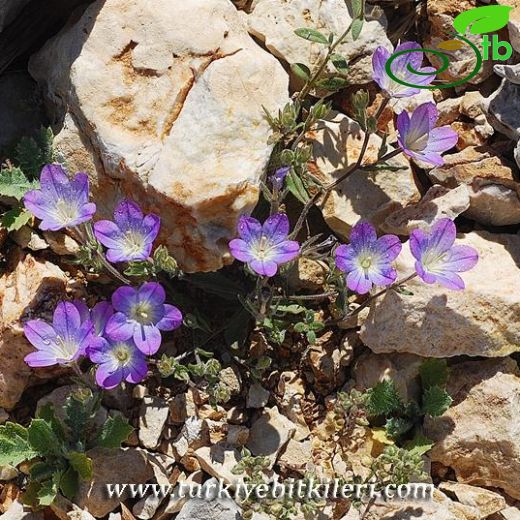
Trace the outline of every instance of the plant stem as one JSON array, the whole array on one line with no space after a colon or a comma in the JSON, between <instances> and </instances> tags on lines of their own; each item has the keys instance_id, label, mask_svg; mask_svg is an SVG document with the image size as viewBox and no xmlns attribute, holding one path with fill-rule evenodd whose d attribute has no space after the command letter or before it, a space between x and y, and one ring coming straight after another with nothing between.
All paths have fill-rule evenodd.
<instances>
[{"instance_id":1,"label":"plant stem","mask_svg":"<svg viewBox=\"0 0 520 520\"><path fill-rule=\"evenodd\" d=\"M321 300L326 299L337 294L337 291L330 291L322 293L307 295L301 295L279 296L274 296L273 299L277 301L280 300L300 300L304 301Z\"/></svg>"},{"instance_id":2,"label":"plant stem","mask_svg":"<svg viewBox=\"0 0 520 520\"><path fill-rule=\"evenodd\" d=\"M132 282L124 276L116 269L110 264L103 253L96 246L96 255L102 264L105 269L114 277L121 282L128 285ZM84 223L84 228L86 235L86 240L84 236L83 239L87 247L93 243L97 244L97 240L94 234L91 222Z\"/></svg>"},{"instance_id":3,"label":"plant stem","mask_svg":"<svg viewBox=\"0 0 520 520\"><path fill-rule=\"evenodd\" d=\"M307 82L302 90L298 95L296 99L301 102L303 101L313 88L315 83L319 78L325 69L328 63L331 56L334 52L336 48L340 45L350 32L352 27L352 22L344 33L329 47L327 53L320 66L312 76Z\"/></svg>"}]
</instances>

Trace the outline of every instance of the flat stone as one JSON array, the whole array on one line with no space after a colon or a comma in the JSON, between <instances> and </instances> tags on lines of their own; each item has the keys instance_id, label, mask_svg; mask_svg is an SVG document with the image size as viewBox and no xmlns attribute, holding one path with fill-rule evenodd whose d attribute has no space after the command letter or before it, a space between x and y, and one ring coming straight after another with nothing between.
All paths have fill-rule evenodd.
<instances>
[{"instance_id":1,"label":"flat stone","mask_svg":"<svg viewBox=\"0 0 520 520\"><path fill-rule=\"evenodd\" d=\"M279 465L289 470L298 472L304 474L306 470L312 462L312 445L310 440L304 441L295 441L294 439L290 439L287 444L283 452L278 459Z\"/></svg>"},{"instance_id":2,"label":"flat stone","mask_svg":"<svg viewBox=\"0 0 520 520\"><path fill-rule=\"evenodd\" d=\"M407 352L426 357L448 357L462 355L492 357L502 357L517 351L520 343L520 323L516 317L520 312L520 293L516 290L520 283L520 235L493 234L482 231L465 234L456 243L468 245L476 249L479 255L479 261L473 269L462 274L467 289L461 291L450 291L436 284L427 285L418 278L406 283L406 288L413 294L400 294L392 290L372 304L370 312L361 329L361 339L373 352ZM406 243L397 263L400 279L414 272L415 261Z\"/></svg>"},{"instance_id":3,"label":"flat stone","mask_svg":"<svg viewBox=\"0 0 520 520\"><path fill-rule=\"evenodd\" d=\"M442 218L449 218L453 220L465 211L470 207L470 201L469 188L464 184L462 184L451 190L440 185L436 185L430 188L420 202L408 206L388 216L381 226L383 231L400 235L408 235L415 229L424 227L428 227L436 220Z\"/></svg>"},{"instance_id":4,"label":"flat stone","mask_svg":"<svg viewBox=\"0 0 520 520\"><path fill-rule=\"evenodd\" d=\"M271 468L277 460L278 454L295 432L296 426L287 418L281 414L276 407L265 409L261 416L252 424L250 431L250 436L246 447L256 456L265 456L269 458L271 462Z\"/></svg>"},{"instance_id":5,"label":"flat stone","mask_svg":"<svg viewBox=\"0 0 520 520\"><path fill-rule=\"evenodd\" d=\"M151 449L155 449L158 445L162 436L162 432L168 418L170 411L168 404L163 399L154 397L145 397L141 405L139 424L139 438L142 445L147 448Z\"/></svg>"},{"instance_id":6,"label":"flat stone","mask_svg":"<svg viewBox=\"0 0 520 520\"><path fill-rule=\"evenodd\" d=\"M468 188L470 205L463 215L485 225L502 226L520 223L520 184L516 179L512 167L489 147L469 147L460 152L445 156L445 164L428 171L429 177L435 182L449 188L453 188L465 184Z\"/></svg>"},{"instance_id":7,"label":"flat stone","mask_svg":"<svg viewBox=\"0 0 520 520\"><path fill-rule=\"evenodd\" d=\"M520 136L520 85L516 84L504 79L499 88L489 97L489 112L494 128L505 134L512 139L518 140Z\"/></svg>"},{"instance_id":8,"label":"flat stone","mask_svg":"<svg viewBox=\"0 0 520 520\"><path fill-rule=\"evenodd\" d=\"M228 0L186 0L182 2L158 1L152 5L135 0L97 0L88 7L77 23L66 27L30 59L30 72L47 94L48 103L61 121L69 111L68 137L57 140L80 148L71 153L72 159L92 160L88 171L100 218L109 215L117 201L128 196L139 202L145 211L160 214L162 219L159 241L167 245L184 271L214 271L232 260L226 244L235 236L238 216L252 211L258 200L260 179L268 162L272 148L267 142L270 130L261 107L274 112L288 102L288 76L278 61L253 41L240 14ZM69 168L76 169L74 161L67 161Z\"/></svg>"},{"instance_id":9,"label":"flat stone","mask_svg":"<svg viewBox=\"0 0 520 520\"><path fill-rule=\"evenodd\" d=\"M447 390L453 399L453 404L441 417L435 418L427 417L425 421L425 435L431 438L436 443L430 453L432 461L437 461L454 470L458 481L465 484L500 488L513 498L520 499L520 439L517 433L517 419L520 412L520 373L517 363L511 358L492 360L470 361L456 365L452 368Z\"/></svg>"},{"instance_id":10,"label":"flat stone","mask_svg":"<svg viewBox=\"0 0 520 520\"><path fill-rule=\"evenodd\" d=\"M326 46L307 41L294 34L294 30L306 27L319 30L326 35L333 33L338 37L345 31L352 21L351 11L342 0L331 0L324 2L317 0L257 0L251 13L248 18L250 32L264 42L266 46L274 55L290 64L303 63L313 70L322 60L326 51ZM381 9L374 9L366 5L367 15L360 37L355 41L349 36L338 47L336 52L344 56L349 64L349 78L354 85L372 81L372 56L378 45L391 49L391 44L386 34L387 19Z\"/></svg>"},{"instance_id":11,"label":"flat stone","mask_svg":"<svg viewBox=\"0 0 520 520\"><path fill-rule=\"evenodd\" d=\"M248 393L246 406L249 408L262 408L266 406L268 402L270 396L270 392L262 387L260 383L254 382L250 387Z\"/></svg>"},{"instance_id":12,"label":"flat stone","mask_svg":"<svg viewBox=\"0 0 520 520\"><path fill-rule=\"evenodd\" d=\"M224 443L219 443L209 447L205 446L200 448L195 451L195 456L199 462L202 468L205 472L218 479L223 481L227 484L234 486L235 484L243 479L240 475L236 475L232 472L233 468L237 465L241 458L241 456L238 450Z\"/></svg>"},{"instance_id":13,"label":"flat stone","mask_svg":"<svg viewBox=\"0 0 520 520\"><path fill-rule=\"evenodd\" d=\"M144 484L154 476L154 471L145 451L132 448L122 449L95 448L86 453L93 460L93 481L81 481L79 491L74 500L78 506L85 509L95 517L100 519L116 509L122 501L126 499L128 495L108 497L105 484L111 483L115 484L126 483Z\"/></svg>"}]
</instances>

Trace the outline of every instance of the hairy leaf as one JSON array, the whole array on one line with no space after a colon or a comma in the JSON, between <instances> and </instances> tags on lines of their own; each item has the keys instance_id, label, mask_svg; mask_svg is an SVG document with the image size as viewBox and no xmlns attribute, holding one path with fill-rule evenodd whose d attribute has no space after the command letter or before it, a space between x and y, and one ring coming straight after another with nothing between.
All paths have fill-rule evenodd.
<instances>
[{"instance_id":1,"label":"hairy leaf","mask_svg":"<svg viewBox=\"0 0 520 520\"><path fill-rule=\"evenodd\" d=\"M403 410L404 406L393 381L389 380L384 380L376 385L368 391L369 397L367 403L367 411L369 415L376 416L386 415Z\"/></svg>"},{"instance_id":2,"label":"hairy leaf","mask_svg":"<svg viewBox=\"0 0 520 520\"><path fill-rule=\"evenodd\" d=\"M291 70L299 77L305 81L309 81L311 77L311 72L309 68L304 64L300 63L295 63L291 65Z\"/></svg>"},{"instance_id":3,"label":"hairy leaf","mask_svg":"<svg viewBox=\"0 0 520 520\"><path fill-rule=\"evenodd\" d=\"M364 23L364 20L361 18L357 18L352 21L352 29L351 29L353 40L357 40L361 34Z\"/></svg>"},{"instance_id":4,"label":"hairy leaf","mask_svg":"<svg viewBox=\"0 0 520 520\"><path fill-rule=\"evenodd\" d=\"M33 137L23 137L16 146L15 152L14 161L29 178L38 178L43 165L55 162L55 159L52 145L53 141L53 134L51 128L41 128L37 134Z\"/></svg>"},{"instance_id":5,"label":"hairy leaf","mask_svg":"<svg viewBox=\"0 0 520 520\"><path fill-rule=\"evenodd\" d=\"M317 30L310 28L299 28L294 31L296 35L300 37L309 41L326 45L329 45L329 41L327 37Z\"/></svg>"},{"instance_id":6,"label":"hairy leaf","mask_svg":"<svg viewBox=\"0 0 520 520\"><path fill-rule=\"evenodd\" d=\"M78 452L72 451L66 454L70 464L82 479L87 480L92 479L93 468L92 467L92 461L84 452Z\"/></svg>"},{"instance_id":7,"label":"hairy leaf","mask_svg":"<svg viewBox=\"0 0 520 520\"><path fill-rule=\"evenodd\" d=\"M434 445L433 441L427 437L419 433L417 433L414 438L406 443L404 447L411 452L421 455L421 456L427 453Z\"/></svg>"},{"instance_id":8,"label":"hairy leaf","mask_svg":"<svg viewBox=\"0 0 520 520\"><path fill-rule=\"evenodd\" d=\"M37 498L40 506L46 507L51 505L55 499L58 492L58 485L61 478L61 473L55 473L52 479L42 483L41 487L37 494Z\"/></svg>"},{"instance_id":9,"label":"hairy leaf","mask_svg":"<svg viewBox=\"0 0 520 520\"><path fill-rule=\"evenodd\" d=\"M452 402L452 399L448 393L442 388L438 386L431 386L424 391L423 396L423 409L424 413L434 417L442 415L450 406Z\"/></svg>"},{"instance_id":10,"label":"hairy leaf","mask_svg":"<svg viewBox=\"0 0 520 520\"><path fill-rule=\"evenodd\" d=\"M70 466L63 474L59 485L60 489L64 496L70 500L74 498L77 493L79 489L79 477L77 472Z\"/></svg>"},{"instance_id":11,"label":"hairy leaf","mask_svg":"<svg viewBox=\"0 0 520 520\"><path fill-rule=\"evenodd\" d=\"M61 444L60 440L53 430L51 424L43 419L33 419L27 430L28 434L28 440L32 448L40 455L54 455L60 452Z\"/></svg>"},{"instance_id":12,"label":"hairy leaf","mask_svg":"<svg viewBox=\"0 0 520 520\"><path fill-rule=\"evenodd\" d=\"M27 191L34 189L38 186L38 183L28 179L20 168L13 167L11 168L5 168L0 171L0 195L14 198L20 201Z\"/></svg>"},{"instance_id":13,"label":"hairy leaf","mask_svg":"<svg viewBox=\"0 0 520 520\"><path fill-rule=\"evenodd\" d=\"M310 199L309 195L301 179L295 172L291 171L286 178L286 185L289 190L298 200L304 204Z\"/></svg>"},{"instance_id":14,"label":"hairy leaf","mask_svg":"<svg viewBox=\"0 0 520 520\"><path fill-rule=\"evenodd\" d=\"M338 72L342 74L346 74L348 71L348 63L346 59L342 56L338 54L332 54L330 59L332 63Z\"/></svg>"},{"instance_id":15,"label":"hairy leaf","mask_svg":"<svg viewBox=\"0 0 520 520\"><path fill-rule=\"evenodd\" d=\"M96 445L98 446L110 448L119 448L123 442L127 440L133 429L126 420L118 416L114 417L109 417L104 425L101 433L97 440Z\"/></svg>"},{"instance_id":16,"label":"hairy leaf","mask_svg":"<svg viewBox=\"0 0 520 520\"><path fill-rule=\"evenodd\" d=\"M397 439L412 429L414 425L412 421L406 418L402 417L390 417L385 424L385 428L389 436L395 439Z\"/></svg>"},{"instance_id":17,"label":"hairy leaf","mask_svg":"<svg viewBox=\"0 0 520 520\"><path fill-rule=\"evenodd\" d=\"M29 445L27 429L18 424L8 422L0 428L0 466L7 465L16 466L25 461L32 459L39 454Z\"/></svg>"},{"instance_id":18,"label":"hairy leaf","mask_svg":"<svg viewBox=\"0 0 520 520\"><path fill-rule=\"evenodd\" d=\"M32 214L23 207L19 206L12 209L4 213L1 217L0 223L3 228L10 232L18 230L30 222L32 218Z\"/></svg>"}]
</instances>

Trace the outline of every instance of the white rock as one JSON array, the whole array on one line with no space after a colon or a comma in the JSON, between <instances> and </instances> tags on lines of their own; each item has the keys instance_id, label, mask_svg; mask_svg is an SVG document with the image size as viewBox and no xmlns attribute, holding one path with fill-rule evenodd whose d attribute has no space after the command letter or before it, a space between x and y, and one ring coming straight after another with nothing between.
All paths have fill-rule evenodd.
<instances>
[{"instance_id":1,"label":"white rock","mask_svg":"<svg viewBox=\"0 0 520 520\"><path fill-rule=\"evenodd\" d=\"M44 515L42 511L33 512L29 507L22 505L19 501L15 501L11 503L8 509L5 513L0 515L0 520L44 520Z\"/></svg>"},{"instance_id":2,"label":"white rock","mask_svg":"<svg viewBox=\"0 0 520 520\"><path fill-rule=\"evenodd\" d=\"M454 469L459 482L479 486L497 487L502 489L513 498L520 499L520 438L518 434L517 420L520 412L520 372L517 364L512 358L466 362L452 367L451 375L447 390L453 399L453 404L443 416L436 418L427 417L425 423L425 434L436 442L430 454L431 459Z\"/></svg>"},{"instance_id":3,"label":"white rock","mask_svg":"<svg viewBox=\"0 0 520 520\"><path fill-rule=\"evenodd\" d=\"M215 496L212 500L198 499L191 499L187 501L178 514L176 520L241 520L240 509L234 501L230 498L220 498ZM206 488L212 489L210 486L218 487L218 483L214 478L204 484L203 489L204 494Z\"/></svg>"},{"instance_id":4,"label":"white rock","mask_svg":"<svg viewBox=\"0 0 520 520\"><path fill-rule=\"evenodd\" d=\"M431 187L418 204L412 204L388 216L381 226L383 231L400 235L409 235L411 231L418 228L430 226L434 221L440 218L446 218L454 219L468 209L470 205L470 199L468 187L463 184L451 190L439 185Z\"/></svg>"},{"instance_id":5,"label":"white rock","mask_svg":"<svg viewBox=\"0 0 520 520\"><path fill-rule=\"evenodd\" d=\"M312 462L312 445L310 440L304 441L295 441L294 439L290 439L287 444L283 452L278 459L279 465L289 470L295 471L304 474L306 469L309 467Z\"/></svg>"},{"instance_id":6,"label":"white rock","mask_svg":"<svg viewBox=\"0 0 520 520\"><path fill-rule=\"evenodd\" d=\"M473 269L462 274L467 289L461 291L451 291L436 284L428 285L416 278L405 285L413 294L399 294L392 290L372 305L371 310L361 329L361 339L373 352L407 352L427 357L447 357L461 355L493 357L501 357L517 351L520 343L520 323L517 318L520 313L520 269L517 262L520 257L520 236L482 232L472 232L460 238L457 243L469 245L476 249L479 255L479 261ZM406 243L397 264L401 278L414 272L414 260Z\"/></svg>"},{"instance_id":7,"label":"white rock","mask_svg":"<svg viewBox=\"0 0 520 520\"><path fill-rule=\"evenodd\" d=\"M494 128L505 134L512 139L518 140L520 137L520 85L516 84L504 79L499 88L489 97L489 112Z\"/></svg>"},{"instance_id":8,"label":"white rock","mask_svg":"<svg viewBox=\"0 0 520 520\"><path fill-rule=\"evenodd\" d=\"M461 503L475 508L480 512L481 518L485 518L506 508L506 501L504 497L492 491L483 488L455 482L441 482L438 488L449 496L453 496Z\"/></svg>"},{"instance_id":9,"label":"white rock","mask_svg":"<svg viewBox=\"0 0 520 520\"><path fill-rule=\"evenodd\" d=\"M214 477L234 487L237 483L243 481L243 476L233 474L232 470L237 465L241 458L240 452L236 449L223 443L219 443L209 447L205 446L200 448L195 451L195 456L199 462L203 470Z\"/></svg>"},{"instance_id":10,"label":"white rock","mask_svg":"<svg viewBox=\"0 0 520 520\"><path fill-rule=\"evenodd\" d=\"M253 12L248 17L250 32L263 41L268 49L276 56L290 64L303 63L313 70L321 63L326 51L326 46L307 41L294 34L294 30L306 27L319 30L326 35L333 33L338 37L346 30L352 21L351 12L343 0L331 0L324 2L317 0L257 0ZM391 49L391 44L386 34L386 18L381 10L375 9L371 14L371 8L367 6L367 18L360 36L355 42L350 35L337 48L336 52L346 58L349 63L349 79L355 84L372 82L372 68L371 59L376 48L381 45Z\"/></svg>"},{"instance_id":11,"label":"white rock","mask_svg":"<svg viewBox=\"0 0 520 520\"><path fill-rule=\"evenodd\" d=\"M156 448L159 444L164 426L168 418L170 412L168 404L162 398L150 397L144 397L140 410L139 429L139 438L142 445L147 448L152 449Z\"/></svg>"},{"instance_id":12,"label":"white rock","mask_svg":"<svg viewBox=\"0 0 520 520\"><path fill-rule=\"evenodd\" d=\"M500 514L504 520L520 520L520 510L516 507L508 507L500 512Z\"/></svg>"},{"instance_id":13,"label":"white rock","mask_svg":"<svg viewBox=\"0 0 520 520\"><path fill-rule=\"evenodd\" d=\"M52 314L56 300L64 297L67 280L66 274L50 262L38 260L29 255L24 256L22 252L16 252L12 261L16 266L13 272L3 274L0 278L0 355L2 361L0 365L0 405L8 410L14 407L29 382L32 371L24 361L24 357L35 350L23 336L23 322L36 317L45 319L52 318ZM38 369L38 376L43 377L49 374L47 370Z\"/></svg>"},{"instance_id":14,"label":"white rock","mask_svg":"<svg viewBox=\"0 0 520 520\"><path fill-rule=\"evenodd\" d=\"M331 228L343 238L347 238L352 228L362 218L378 226L391 213L409 204L419 202L420 194L415 183L414 176L407 159L402 156L398 156L387 161L391 165L400 168L396 171L380 170L370 173L359 171L351 175L320 203L324 219ZM331 121L320 122L316 130L308 133L313 149L313 159L309 166L311 172L326 185L341 177L345 172L358 158L364 137L364 133L356 122L341 114L331 114ZM382 143L381 137L372 134L363 164L375 162Z\"/></svg>"},{"instance_id":15,"label":"white rock","mask_svg":"<svg viewBox=\"0 0 520 520\"><path fill-rule=\"evenodd\" d=\"M296 426L287 418L278 411L277 407L265 409L261 416L252 424L250 431L250 435L247 446L254 456L265 456L269 458L271 462L271 468L275 463L279 453L296 431Z\"/></svg>"},{"instance_id":16,"label":"white rock","mask_svg":"<svg viewBox=\"0 0 520 520\"><path fill-rule=\"evenodd\" d=\"M214 270L231 261L226 242L234 235L239 214L251 212L258 199L260 177L269 159L271 148L266 142L270 131L261 109L276 110L287 102L288 77L278 61L259 47L247 33L245 25L234 6L228 0L188 0L181 2L158 0L152 4L135 0L98 0L89 6L80 20L53 38L31 59L30 72L44 88L50 101L62 113L67 106L85 145L74 157L88 157L93 150L101 162L101 168L90 169L93 193L102 213L124 196L132 196L148 211L154 211L162 216L161 237L185 271Z\"/></svg>"},{"instance_id":17,"label":"white rock","mask_svg":"<svg viewBox=\"0 0 520 520\"><path fill-rule=\"evenodd\" d=\"M302 403L304 399L306 388L304 381L299 376L296 372L290 372L288 371L281 374L278 385L278 391L282 396L282 400L280 404L280 412L291 421L296 428L294 435L294 439L300 441L306 439L310 434L310 430L305 419L302 408Z\"/></svg>"}]
</instances>

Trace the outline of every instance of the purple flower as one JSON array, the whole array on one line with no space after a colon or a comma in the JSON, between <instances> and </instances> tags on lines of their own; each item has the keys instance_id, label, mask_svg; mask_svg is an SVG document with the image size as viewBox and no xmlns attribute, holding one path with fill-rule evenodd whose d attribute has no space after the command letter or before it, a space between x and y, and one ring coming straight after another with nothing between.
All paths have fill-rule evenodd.
<instances>
[{"instance_id":1,"label":"purple flower","mask_svg":"<svg viewBox=\"0 0 520 520\"><path fill-rule=\"evenodd\" d=\"M112 389L118 386L123 380L135 384L140 382L146 377L147 371L147 365L145 356L136 346L132 340L108 340L100 337L95 339L93 344L89 349L89 357L92 362L99 365L96 371L96 381L98 385L106 389Z\"/></svg>"},{"instance_id":2,"label":"purple flower","mask_svg":"<svg viewBox=\"0 0 520 520\"><path fill-rule=\"evenodd\" d=\"M478 252L470 246L454 245L456 237L456 226L452 220L445 218L435 222L428 234L419 229L412 231L410 238L410 248L413 255L416 259L415 267L417 273L425 283L430 284L437 282L450 289L459 290L464 289L465 285L462 279L457 273L467 271L474 267L478 261Z\"/></svg>"},{"instance_id":3,"label":"purple flower","mask_svg":"<svg viewBox=\"0 0 520 520\"><path fill-rule=\"evenodd\" d=\"M435 166L440 166L444 164L444 161L440 154L452 148L458 142L458 134L448 126L434 128L439 116L436 106L430 102L421 105L415 109L410 118L409 114L405 111L401 112L397 118L398 142L404 153L408 156Z\"/></svg>"},{"instance_id":4,"label":"purple flower","mask_svg":"<svg viewBox=\"0 0 520 520\"><path fill-rule=\"evenodd\" d=\"M102 244L108 248L107 259L111 262L143 261L149 257L154 241L158 234L160 225L160 219L157 215L151 214L144 216L139 206L134 202L124 199L116 208L114 212L114 222L106 220L97 221L94 225L95 236Z\"/></svg>"},{"instance_id":5,"label":"purple flower","mask_svg":"<svg viewBox=\"0 0 520 520\"><path fill-rule=\"evenodd\" d=\"M82 320L78 309L74 303L68 302L60 302L54 312L52 325L40 319L28 321L24 326L25 336L38 351L28 354L25 358L25 362L32 367L43 367L57 364L66 365L84 355L92 337L93 325L89 319Z\"/></svg>"},{"instance_id":6,"label":"purple flower","mask_svg":"<svg viewBox=\"0 0 520 520\"><path fill-rule=\"evenodd\" d=\"M93 327L93 333L98 336L102 336L104 334L105 328L109 318L115 313L110 302L104 301L98 302L90 311L84 302L77 300L73 302L73 303L79 311L82 321L89 319L92 323Z\"/></svg>"},{"instance_id":7,"label":"purple flower","mask_svg":"<svg viewBox=\"0 0 520 520\"><path fill-rule=\"evenodd\" d=\"M274 188L279 191L283 188L284 182L286 177L291 170L291 166L285 166L277 169L271 177L271 181Z\"/></svg>"},{"instance_id":8,"label":"purple flower","mask_svg":"<svg viewBox=\"0 0 520 520\"><path fill-rule=\"evenodd\" d=\"M373 285L386 286L391 284L396 280L397 274L391 264L400 253L402 246L397 236L391 235L384 235L378 239L375 228L370 223L360 222L353 227L350 237L350 244L339 246L336 250L336 266L347 275L346 280L348 288L360 294L368 293Z\"/></svg>"},{"instance_id":9,"label":"purple flower","mask_svg":"<svg viewBox=\"0 0 520 520\"><path fill-rule=\"evenodd\" d=\"M96 211L96 204L88 202L89 196L88 176L84 173L77 173L73 179L69 179L63 168L56 164L50 164L43 168L40 178L40 189L27 192L24 197L24 205L32 214L41 220L40 229L55 231L68 227L73 227L90 220Z\"/></svg>"},{"instance_id":10,"label":"purple flower","mask_svg":"<svg viewBox=\"0 0 520 520\"><path fill-rule=\"evenodd\" d=\"M156 353L161 343L161 330L168 331L178 328L182 322L182 314L175 306L164 303L165 299L165 291L160 284L153 282L146 282L138 289L128 286L119 287L112 295L112 304L116 312L109 320L105 328L105 333L111 340L125 341L132 338L140 351L148 355Z\"/></svg>"},{"instance_id":11,"label":"purple flower","mask_svg":"<svg viewBox=\"0 0 520 520\"><path fill-rule=\"evenodd\" d=\"M243 216L239 219L238 230L240 238L232 240L229 244L231 254L238 260L246 263L257 274L270 277L275 275L280 265L290 261L298 256L300 247L297 241L287 240L289 229L289 220L285 214L280 213L271 216L262 224L257 220L251 217Z\"/></svg>"},{"instance_id":12,"label":"purple flower","mask_svg":"<svg viewBox=\"0 0 520 520\"><path fill-rule=\"evenodd\" d=\"M397 98L408 97L418 94L420 89L406 86L392 80L386 71L386 65L391 56L396 53L402 51L414 51L402 55L398 57L392 62L391 69L395 76L407 83L422 86L430 85L435 78L436 69L429 67L422 67L423 57L423 51L416 50L422 48L417 42L405 42L397 47L393 53L383 47L378 47L375 52L372 59L373 67L373 79L388 96ZM433 73L430 75L421 75L413 73L410 68L416 72L427 73Z\"/></svg>"}]
</instances>

